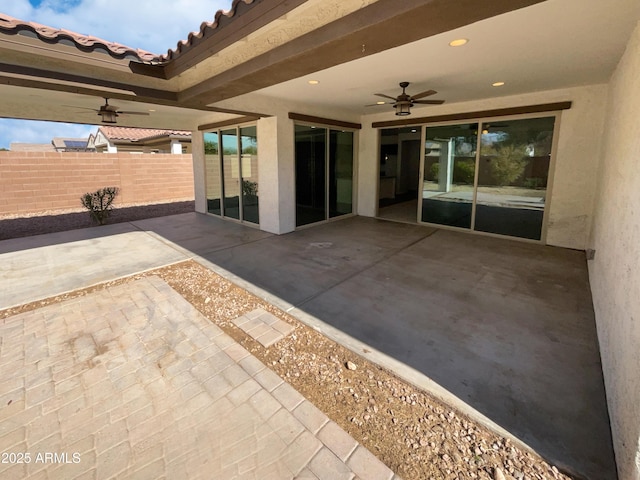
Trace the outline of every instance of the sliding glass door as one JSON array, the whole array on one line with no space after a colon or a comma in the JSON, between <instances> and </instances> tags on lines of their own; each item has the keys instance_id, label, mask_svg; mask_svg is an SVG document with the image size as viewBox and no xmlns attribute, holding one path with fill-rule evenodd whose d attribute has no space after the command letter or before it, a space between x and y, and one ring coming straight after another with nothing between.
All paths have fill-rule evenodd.
<instances>
[{"instance_id":1,"label":"sliding glass door","mask_svg":"<svg viewBox=\"0 0 640 480\"><path fill-rule=\"evenodd\" d=\"M477 138L477 124L462 124L448 126L428 127L425 145L422 190L422 209L421 218L423 222L466 228L471 228L472 218Z\"/></svg>"},{"instance_id":2,"label":"sliding glass door","mask_svg":"<svg viewBox=\"0 0 640 480\"><path fill-rule=\"evenodd\" d=\"M254 224L259 224L258 201L258 166L257 143L257 130L255 126L229 128L221 131L204 133L205 164L206 180L207 211L212 214Z\"/></svg>"},{"instance_id":3,"label":"sliding glass door","mask_svg":"<svg viewBox=\"0 0 640 480\"><path fill-rule=\"evenodd\" d=\"M483 123L482 138L479 157L479 163L482 167L479 172L474 230L537 240L541 239L555 118L543 118Z\"/></svg>"},{"instance_id":4,"label":"sliding glass door","mask_svg":"<svg viewBox=\"0 0 640 480\"><path fill-rule=\"evenodd\" d=\"M422 191L420 219L425 223L450 226L484 232L536 240L542 240L543 222L554 132L555 117L543 117L512 120L488 121L430 127L426 127L423 162Z\"/></svg>"},{"instance_id":5,"label":"sliding glass door","mask_svg":"<svg viewBox=\"0 0 640 480\"><path fill-rule=\"evenodd\" d=\"M295 125L296 224L296 226L301 226L322 221L351 213L353 209L353 132L333 130L313 126Z\"/></svg>"}]
</instances>

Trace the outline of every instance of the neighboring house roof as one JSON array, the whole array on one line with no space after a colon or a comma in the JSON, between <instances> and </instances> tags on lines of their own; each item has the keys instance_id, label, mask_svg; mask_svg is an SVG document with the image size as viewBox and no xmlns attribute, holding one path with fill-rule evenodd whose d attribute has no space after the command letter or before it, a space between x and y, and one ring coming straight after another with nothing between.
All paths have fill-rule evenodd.
<instances>
[{"instance_id":1,"label":"neighboring house roof","mask_svg":"<svg viewBox=\"0 0 640 480\"><path fill-rule=\"evenodd\" d=\"M135 128L108 126L103 126L98 129L110 141L121 141L142 142L157 138L168 137L183 137L184 140L191 140L191 131L149 129Z\"/></svg>"},{"instance_id":2,"label":"neighboring house roof","mask_svg":"<svg viewBox=\"0 0 640 480\"><path fill-rule=\"evenodd\" d=\"M88 138L66 138L56 137L52 139L52 144L56 150L61 151L86 151L88 148Z\"/></svg>"},{"instance_id":3,"label":"neighboring house roof","mask_svg":"<svg viewBox=\"0 0 640 480\"><path fill-rule=\"evenodd\" d=\"M55 152L56 150L53 144L49 143L45 144L29 143L12 142L10 145L9 150L15 152L28 152L32 151L45 152Z\"/></svg>"},{"instance_id":4,"label":"neighboring house roof","mask_svg":"<svg viewBox=\"0 0 640 480\"><path fill-rule=\"evenodd\" d=\"M58 29L40 24L35 22L29 22L23 21L2 13L0 13L0 31L6 33L36 37L48 43L59 43L66 44L73 43L75 46L84 51L101 51L119 59L129 57L145 62L154 62L159 60L158 55L139 49L135 49L115 42L110 42L93 36L80 34L64 29Z\"/></svg>"}]
</instances>

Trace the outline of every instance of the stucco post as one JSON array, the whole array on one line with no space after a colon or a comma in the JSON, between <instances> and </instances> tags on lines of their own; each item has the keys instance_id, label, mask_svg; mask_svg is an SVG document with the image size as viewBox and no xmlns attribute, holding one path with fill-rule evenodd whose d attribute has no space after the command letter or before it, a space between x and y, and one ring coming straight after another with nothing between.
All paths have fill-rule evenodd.
<instances>
[{"instance_id":1,"label":"stucco post","mask_svg":"<svg viewBox=\"0 0 640 480\"><path fill-rule=\"evenodd\" d=\"M171 154L182 154L182 145L179 140L173 139L171 141Z\"/></svg>"},{"instance_id":2,"label":"stucco post","mask_svg":"<svg viewBox=\"0 0 640 480\"><path fill-rule=\"evenodd\" d=\"M206 213L206 187L205 183L206 179L204 149L204 137L202 132L198 131L192 131L192 152L193 170L194 184L195 206L195 212Z\"/></svg>"},{"instance_id":3,"label":"stucco post","mask_svg":"<svg viewBox=\"0 0 640 480\"><path fill-rule=\"evenodd\" d=\"M371 127L370 121L368 124L363 123L362 128L358 136L359 139L358 144L359 151L357 156L358 162L358 175L357 180L358 184L357 195L357 215L373 217L376 216L378 192L377 194L379 169L378 168L378 130Z\"/></svg>"},{"instance_id":4,"label":"stucco post","mask_svg":"<svg viewBox=\"0 0 640 480\"><path fill-rule=\"evenodd\" d=\"M294 146L294 129L292 121L283 115L279 115L260 119L257 125L259 152L259 203L260 229L271 233L282 234L295 230L295 169Z\"/></svg>"}]
</instances>

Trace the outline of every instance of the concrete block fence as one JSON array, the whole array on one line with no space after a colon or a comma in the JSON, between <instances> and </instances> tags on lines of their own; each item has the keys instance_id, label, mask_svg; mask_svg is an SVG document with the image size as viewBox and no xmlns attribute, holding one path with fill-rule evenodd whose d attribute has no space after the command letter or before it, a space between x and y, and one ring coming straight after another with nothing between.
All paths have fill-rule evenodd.
<instances>
[{"instance_id":1,"label":"concrete block fence","mask_svg":"<svg viewBox=\"0 0 640 480\"><path fill-rule=\"evenodd\" d=\"M108 154L41 152L0 152L0 215L7 215L60 210L81 209L80 196L106 186L117 186L121 190L114 205L133 204L148 204L190 200L194 200L194 190L192 156L188 154L138 154L124 153Z\"/></svg>"}]
</instances>

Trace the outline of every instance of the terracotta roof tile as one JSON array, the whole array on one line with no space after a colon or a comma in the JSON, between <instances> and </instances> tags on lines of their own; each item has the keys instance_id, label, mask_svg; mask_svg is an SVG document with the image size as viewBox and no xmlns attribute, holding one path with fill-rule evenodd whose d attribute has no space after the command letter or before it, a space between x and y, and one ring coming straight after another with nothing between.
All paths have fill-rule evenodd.
<instances>
[{"instance_id":1,"label":"terracotta roof tile","mask_svg":"<svg viewBox=\"0 0 640 480\"><path fill-rule=\"evenodd\" d=\"M108 126L103 126L98 129L110 140L118 140L141 141L147 139L166 136L178 136L191 137L191 132L189 131L150 129L123 127Z\"/></svg>"},{"instance_id":2,"label":"terracotta roof tile","mask_svg":"<svg viewBox=\"0 0 640 480\"><path fill-rule=\"evenodd\" d=\"M196 45L204 38L210 36L211 32L219 27L222 20L233 18L236 14L240 5L251 5L256 0L233 0L231 7L228 11L218 10L215 15L213 22L203 22L200 26L199 31L195 32L191 32L186 40L181 40L177 45L176 49L171 49L165 54L159 57L161 61L168 61L176 58L183 53Z\"/></svg>"},{"instance_id":3,"label":"terracotta roof tile","mask_svg":"<svg viewBox=\"0 0 640 480\"><path fill-rule=\"evenodd\" d=\"M144 62L157 63L163 63L174 59L195 46L204 38L210 36L213 31L220 27L221 22L234 17L238 12L240 5L252 5L256 0L233 0L231 7L228 11L218 10L215 14L213 22L203 22L200 26L199 31L190 33L186 40L179 41L176 48L168 50L166 54L158 55L140 49L136 49L117 43L104 40L97 37L81 34L64 29L58 29L33 22L23 21L0 12L0 33L36 35L40 39L47 42L62 43L66 40L74 43L79 49L91 51L106 50L112 57L121 58L131 55Z\"/></svg>"},{"instance_id":4,"label":"terracotta roof tile","mask_svg":"<svg viewBox=\"0 0 640 480\"><path fill-rule=\"evenodd\" d=\"M64 29L58 29L33 22L25 22L0 12L0 33L11 34L22 34L36 37L46 42L61 43L71 41L80 49L84 51L98 51L103 50L110 55L120 59L128 56L132 56L144 62L156 62L160 59L158 55L139 49L134 49L121 44L104 40L97 37L77 33Z\"/></svg>"}]
</instances>

